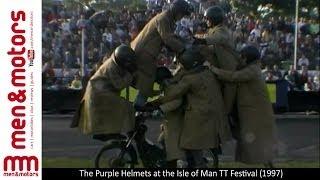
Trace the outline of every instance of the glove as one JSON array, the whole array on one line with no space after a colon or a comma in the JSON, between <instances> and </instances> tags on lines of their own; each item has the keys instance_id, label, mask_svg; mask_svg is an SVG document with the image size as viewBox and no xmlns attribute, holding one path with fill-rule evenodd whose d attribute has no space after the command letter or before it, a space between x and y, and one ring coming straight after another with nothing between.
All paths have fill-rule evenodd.
<instances>
[{"instance_id":1,"label":"glove","mask_svg":"<svg viewBox=\"0 0 320 180\"><path fill-rule=\"evenodd\" d=\"M194 40L193 45L206 45L207 43L205 39L202 39L194 37Z\"/></svg>"},{"instance_id":2,"label":"glove","mask_svg":"<svg viewBox=\"0 0 320 180\"><path fill-rule=\"evenodd\" d=\"M150 104L147 103L146 105L142 106L134 106L135 110L141 112L152 112L158 110L160 110L160 108L161 107Z\"/></svg>"},{"instance_id":3,"label":"glove","mask_svg":"<svg viewBox=\"0 0 320 180\"><path fill-rule=\"evenodd\" d=\"M160 99L157 99L150 102L148 102L144 105L151 106L160 106L162 103L158 100Z\"/></svg>"},{"instance_id":4,"label":"glove","mask_svg":"<svg viewBox=\"0 0 320 180\"><path fill-rule=\"evenodd\" d=\"M161 111L160 107L159 106L159 105L154 104L151 102L152 103L147 103L146 102L145 107L148 112L152 112L157 110Z\"/></svg>"},{"instance_id":5,"label":"glove","mask_svg":"<svg viewBox=\"0 0 320 180\"><path fill-rule=\"evenodd\" d=\"M147 112L147 110L145 106L134 105L134 109L139 112Z\"/></svg>"}]
</instances>

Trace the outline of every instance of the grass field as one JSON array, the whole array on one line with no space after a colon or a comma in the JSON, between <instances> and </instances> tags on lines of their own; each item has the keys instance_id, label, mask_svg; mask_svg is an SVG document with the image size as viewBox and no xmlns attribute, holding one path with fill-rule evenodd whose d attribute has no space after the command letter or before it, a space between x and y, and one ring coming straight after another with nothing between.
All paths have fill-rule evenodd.
<instances>
[{"instance_id":1,"label":"grass field","mask_svg":"<svg viewBox=\"0 0 320 180\"><path fill-rule=\"evenodd\" d=\"M93 168L93 160L85 159L65 158L44 158L43 161L43 167L46 168ZM285 161L287 162L283 162L275 163L276 168L320 168L319 161ZM253 165L248 165L240 163L230 162L224 162L220 163L220 168L263 168L263 165L259 164ZM142 167L141 165L137 167Z\"/></svg>"},{"instance_id":2,"label":"grass field","mask_svg":"<svg viewBox=\"0 0 320 180\"><path fill-rule=\"evenodd\" d=\"M267 84L267 88L269 99L271 103L276 103L276 84Z\"/></svg>"}]
</instances>

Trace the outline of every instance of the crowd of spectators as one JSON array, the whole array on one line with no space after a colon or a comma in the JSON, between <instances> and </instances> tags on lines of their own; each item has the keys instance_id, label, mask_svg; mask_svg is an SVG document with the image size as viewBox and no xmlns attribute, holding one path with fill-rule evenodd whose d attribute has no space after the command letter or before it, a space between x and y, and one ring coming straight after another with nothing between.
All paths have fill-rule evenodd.
<instances>
[{"instance_id":1,"label":"crowd of spectators","mask_svg":"<svg viewBox=\"0 0 320 180\"><path fill-rule=\"evenodd\" d=\"M229 13L228 15L227 24L232 30L236 45L236 50L240 50L244 45L249 44L256 46L260 50L261 56L263 78L267 81L287 80L291 91L292 90L319 91L319 69L320 59L319 52L320 48L319 20L313 19L308 20L304 18L300 18L298 25L297 51L298 53L296 70L293 65L294 53L294 35L295 23L294 18L286 17L271 17L268 19L258 19L251 16L241 15L234 13Z\"/></svg>"},{"instance_id":2,"label":"crowd of spectators","mask_svg":"<svg viewBox=\"0 0 320 180\"><path fill-rule=\"evenodd\" d=\"M92 70L96 69L102 62L103 56L110 55L114 48L123 43L128 44L135 38L144 25L148 21L159 12L167 7L164 0L160 5L150 4L151 0L148 5L148 9L143 11L130 11L125 7L119 12L112 12L108 17L107 21L108 27L97 29L93 32L92 25L85 15L83 8L78 8L71 10L67 10L62 6L55 6L51 8L44 8L43 13L43 31L42 35L43 45L43 71L44 87L56 89L67 88L81 89L82 85L80 79L85 75L80 72L82 53L82 29L85 29L84 39L85 43L85 49L84 54L86 65L85 69ZM252 16L231 11L227 14L226 25L231 29L233 37L235 41L235 48L238 52L244 45L251 44L259 48L261 53L262 73L266 81L287 80L291 90L319 91L319 64L320 60L319 53L320 45L319 24L319 20L300 18L298 26L299 30L298 35L298 54L297 69L293 67L294 45L294 31L295 23L293 17L272 17L265 19L256 18ZM202 14L198 13L193 13L190 17L186 17L178 22L175 33L187 42L191 41L193 36L201 36L206 32L206 27L203 22ZM174 68L173 58L174 56L168 49L164 47L158 57L158 65Z\"/></svg>"},{"instance_id":3,"label":"crowd of spectators","mask_svg":"<svg viewBox=\"0 0 320 180\"><path fill-rule=\"evenodd\" d=\"M43 25L42 23L43 30L42 37L43 47L42 52L43 62L42 75L43 73L44 88L71 88L73 83L72 82L75 77L82 77L91 73L86 71L83 75L81 70L82 48L82 38L84 38L84 47L85 69L88 71L95 69L96 65L101 64L104 56L109 56L114 49L116 47L121 44L129 44L131 40L135 38L141 28L141 25L151 19L157 12L153 10L149 11L144 11L130 12L125 8L120 12L113 12L108 16L107 25L104 29L96 29L85 16L86 11L82 8L67 10L62 6L61 5L48 8L43 8Z\"/></svg>"}]
</instances>

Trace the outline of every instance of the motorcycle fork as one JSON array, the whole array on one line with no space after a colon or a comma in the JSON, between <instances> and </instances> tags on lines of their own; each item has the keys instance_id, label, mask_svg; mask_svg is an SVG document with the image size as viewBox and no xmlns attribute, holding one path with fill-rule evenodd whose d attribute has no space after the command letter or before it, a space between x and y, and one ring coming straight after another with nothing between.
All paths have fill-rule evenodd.
<instances>
[{"instance_id":1,"label":"motorcycle fork","mask_svg":"<svg viewBox=\"0 0 320 180\"><path fill-rule=\"evenodd\" d=\"M122 159L125 153L129 148L129 147L132 143L132 142L134 139L137 133L137 131L134 132L134 133L130 138L126 140L126 144L125 144L124 148L121 149L121 151L118 156L119 159Z\"/></svg>"}]
</instances>

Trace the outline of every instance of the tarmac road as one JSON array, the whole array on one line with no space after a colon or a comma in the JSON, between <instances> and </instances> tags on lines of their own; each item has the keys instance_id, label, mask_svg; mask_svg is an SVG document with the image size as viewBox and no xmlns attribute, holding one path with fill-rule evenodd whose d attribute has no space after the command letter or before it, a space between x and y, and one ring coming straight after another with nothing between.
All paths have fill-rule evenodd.
<instances>
[{"instance_id":1,"label":"tarmac road","mask_svg":"<svg viewBox=\"0 0 320 180\"><path fill-rule=\"evenodd\" d=\"M295 160L314 161L319 161L319 117L315 115L308 116L299 114L292 114L290 115L283 115L277 116L277 123L279 143L280 150L278 156L277 161ZM53 114L49 115L43 114L43 157L46 158L72 157L79 158L85 158L92 159L97 151L104 143L92 139L88 136L83 135L76 129L68 128L73 114L62 115L60 114ZM148 128L148 136L151 141L155 142L159 133L160 120L151 120L147 122ZM223 149L224 155L220 156L222 161L233 161L234 146L231 142L230 144L225 145Z\"/></svg>"}]
</instances>

